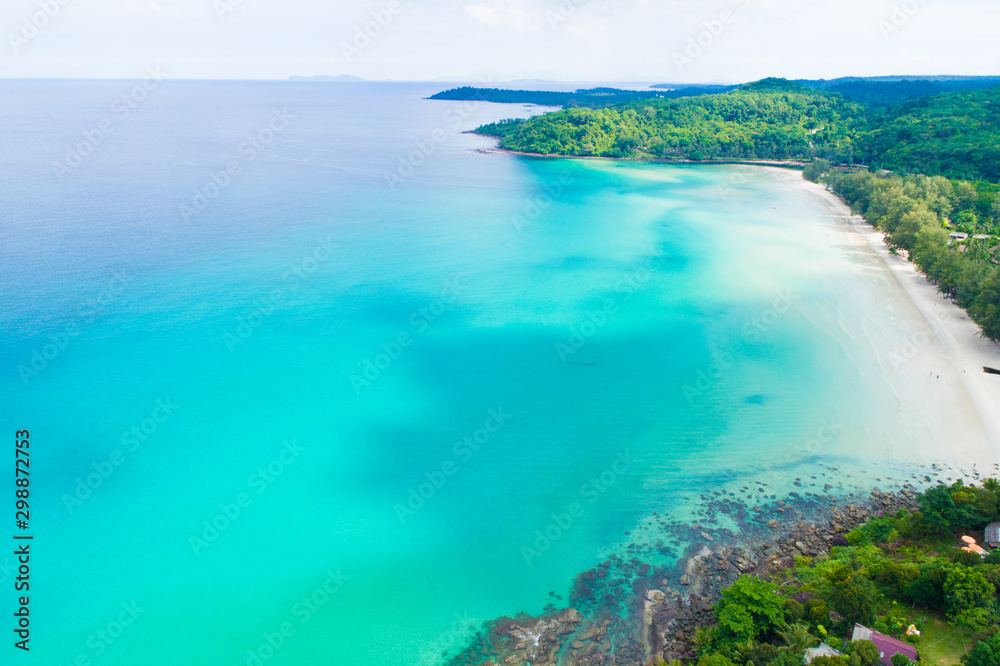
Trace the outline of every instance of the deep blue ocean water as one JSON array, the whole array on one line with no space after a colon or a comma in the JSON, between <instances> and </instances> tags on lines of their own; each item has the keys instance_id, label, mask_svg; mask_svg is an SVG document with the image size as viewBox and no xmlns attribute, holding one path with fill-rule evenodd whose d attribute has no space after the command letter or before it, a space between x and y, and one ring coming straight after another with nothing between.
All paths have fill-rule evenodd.
<instances>
[{"instance_id":1,"label":"deep blue ocean water","mask_svg":"<svg viewBox=\"0 0 1000 666\"><path fill-rule=\"evenodd\" d=\"M98 665L435 664L484 620L521 611L535 612L567 590L572 577L622 546L629 531L655 511L685 515L702 490L765 479L778 489L820 462L862 466L872 459L914 460L919 426L895 421L898 401L878 354L917 331L917 319L876 291L882 276L872 257L845 244L826 203L769 172L741 167L674 166L524 158L486 152L492 140L462 133L484 122L538 112L524 107L424 100L442 85L163 82L132 108L115 102L135 88L123 81L0 82L0 244L0 387L3 429L32 431L33 662L62 666L82 657ZM857 334L891 315L900 331L897 342Z\"/></svg>"}]
</instances>

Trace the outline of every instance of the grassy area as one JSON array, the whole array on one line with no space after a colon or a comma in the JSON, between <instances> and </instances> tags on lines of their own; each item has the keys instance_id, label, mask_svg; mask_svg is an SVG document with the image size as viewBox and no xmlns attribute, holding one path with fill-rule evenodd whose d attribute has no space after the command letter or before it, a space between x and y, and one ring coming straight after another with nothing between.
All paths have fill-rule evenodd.
<instances>
[{"instance_id":1,"label":"grassy area","mask_svg":"<svg viewBox=\"0 0 1000 666\"><path fill-rule=\"evenodd\" d=\"M926 611L913 611L910 618L915 620L926 618L920 639L920 643L917 647L921 658L926 662L946 666L954 666L960 664L960 659L973 644L972 634L969 630L956 627L948 623L939 613Z\"/></svg>"}]
</instances>

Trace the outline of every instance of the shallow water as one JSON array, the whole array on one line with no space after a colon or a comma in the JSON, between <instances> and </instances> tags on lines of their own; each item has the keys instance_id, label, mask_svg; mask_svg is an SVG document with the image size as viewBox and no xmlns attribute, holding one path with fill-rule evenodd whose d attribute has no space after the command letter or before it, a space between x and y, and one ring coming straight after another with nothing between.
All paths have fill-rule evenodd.
<instances>
[{"instance_id":1,"label":"shallow water","mask_svg":"<svg viewBox=\"0 0 1000 666\"><path fill-rule=\"evenodd\" d=\"M869 251L857 244L822 200L764 169L532 159L473 152L493 142L460 131L532 109L423 100L435 85L166 82L125 119L110 106L129 83L2 82L3 312L0 328L4 428L33 432L33 659L67 665L82 654L96 664L432 664L459 646L479 621L523 610L534 613L567 590L572 577L615 550L653 511L687 516L703 490L761 480L778 493L819 470L819 485L897 464L937 459L947 421L922 420L904 386L926 374L919 352L893 357L926 328ZM53 167L107 116L114 129L67 175ZM123 602L142 610L117 636Z\"/></svg>"}]
</instances>

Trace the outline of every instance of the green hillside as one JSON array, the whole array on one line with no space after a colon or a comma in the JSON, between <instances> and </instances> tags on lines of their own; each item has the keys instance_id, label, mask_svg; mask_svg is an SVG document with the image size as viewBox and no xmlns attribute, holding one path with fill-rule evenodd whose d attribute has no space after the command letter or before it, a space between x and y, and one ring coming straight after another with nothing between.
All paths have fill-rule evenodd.
<instances>
[{"instance_id":1,"label":"green hillside","mask_svg":"<svg viewBox=\"0 0 1000 666\"><path fill-rule=\"evenodd\" d=\"M977 91L953 93L911 101L901 106L893 107L876 119L869 135L864 138L865 153L873 164L891 170L997 182L1000 178L1000 86Z\"/></svg>"},{"instance_id":2,"label":"green hillside","mask_svg":"<svg viewBox=\"0 0 1000 666\"><path fill-rule=\"evenodd\" d=\"M866 108L839 95L823 93L782 79L766 79L726 93L674 99L644 99L600 109L575 108L546 114L524 121L509 121L479 128L478 132L500 136L502 148L530 153L583 156L710 159L776 159L809 158L815 154L851 158L856 149L854 137L867 131Z\"/></svg>"}]
</instances>

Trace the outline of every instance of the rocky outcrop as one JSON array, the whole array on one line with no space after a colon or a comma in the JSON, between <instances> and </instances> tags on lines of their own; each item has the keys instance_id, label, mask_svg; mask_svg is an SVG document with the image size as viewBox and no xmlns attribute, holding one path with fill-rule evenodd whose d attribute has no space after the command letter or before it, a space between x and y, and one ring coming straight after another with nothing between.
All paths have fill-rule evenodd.
<instances>
[{"instance_id":1,"label":"rocky outcrop","mask_svg":"<svg viewBox=\"0 0 1000 666\"><path fill-rule=\"evenodd\" d=\"M793 564L795 557L818 557L833 547L847 544L844 534L871 518L917 508L917 492L908 486L891 493L874 490L869 496L839 496L789 493L788 499L750 504L720 491L702 497L702 522L694 525L661 519L655 528L662 537L649 543L629 543L622 554L610 555L606 561L576 577L569 600L572 607L559 610L552 606L540 617L501 618L488 624L467 650L450 661L451 666L488 665L538 666L643 666L659 659L693 659L697 629L713 623L712 607L723 589L745 573L766 577ZM676 558L675 567L653 566L649 561ZM728 526L713 525L713 516L727 515Z\"/></svg>"}]
</instances>

